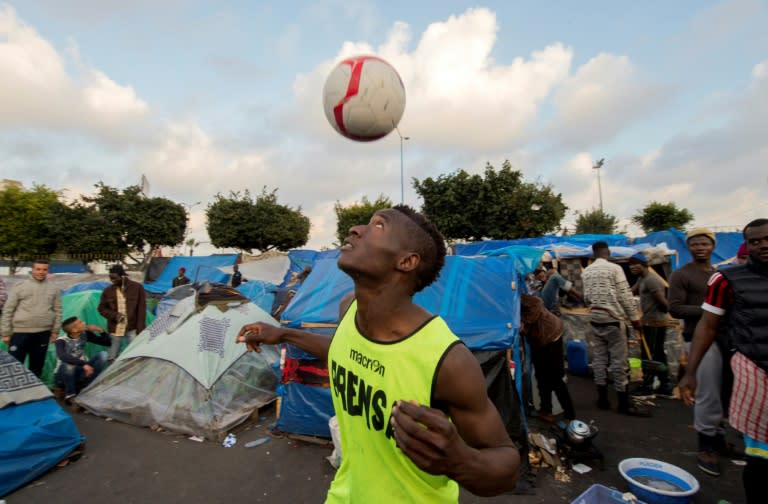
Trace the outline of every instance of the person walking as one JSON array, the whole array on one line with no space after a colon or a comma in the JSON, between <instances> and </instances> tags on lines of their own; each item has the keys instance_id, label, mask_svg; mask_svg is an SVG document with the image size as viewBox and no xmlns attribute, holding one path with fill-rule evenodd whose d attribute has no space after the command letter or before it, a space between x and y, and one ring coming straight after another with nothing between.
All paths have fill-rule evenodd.
<instances>
[{"instance_id":1,"label":"person walking","mask_svg":"<svg viewBox=\"0 0 768 504\"><path fill-rule=\"evenodd\" d=\"M743 483L748 504L765 503L765 481L768 476L768 219L757 219L747 224L743 232L749 253L748 263L724 269L712 276L708 283L706 297L702 306L703 314L694 332L688 365L684 376L679 385L685 402L689 405L695 404L698 397L697 389L700 367L717 336L722 321L728 321L730 343L736 350L730 361L734 376L734 382L728 418L731 425L743 434L746 448L746 464L743 474Z\"/></svg>"},{"instance_id":2,"label":"person walking","mask_svg":"<svg viewBox=\"0 0 768 504\"><path fill-rule=\"evenodd\" d=\"M698 366L696 397L694 408L694 427L697 433L697 465L700 470L712 476L719 476L721 472L719 457L723 455L734 455L733 451L726 441L726 431L724 423L725 412L723 407L722 386L724 362L724 352L728 353L727 342L727 331L722 328L717 339L718 344L710 346ZM691 344L695 329L703 313L702 307L710 278L717 272L710 262L716 243L715 234L707 228L698 227L688 231L686 238L686 244L693 260L671 274L669 281L668 303L670 315L683 321L683 335L686 351L690 354Z\"/></svg>"},{"instance_id":3,"label":"person walking","mask_svg":"<svg viewBox=\"0 0 768 504\"><path fill-rule=\"evenodd\" d=\"M0 332L4 341L9 345L9 353L23 364L29 356L29 370L39 378L42 374L49 343L57 338L61 324L62 303L59 289L48 280L49 264L47 260L35 260L32 266L31 277L13 287L5 304L0 322Z\"/></svg>"},{"instance_id":4,"label":"person walking","mask_svg":"<svg viewBox=\"0 0 768 504\"><path fill-rule=\"evenodd\" d=\"M637 331L641 328L634 299L623 270L619 265L608 261L610 257L610 250L607 242L599 241L592 245L594 260L582 273L582 279L584 286L584 300L590 311L590 322L593 337L590 342L592 353L592 365L598 394L597 407L606 410L611 408L608 396L608 373L611 374L618 401L618 412L625 415L647 417L651 413L630 403L628 389L628 343L624 321L628 319Z\"/></svg>"}]
</instances>

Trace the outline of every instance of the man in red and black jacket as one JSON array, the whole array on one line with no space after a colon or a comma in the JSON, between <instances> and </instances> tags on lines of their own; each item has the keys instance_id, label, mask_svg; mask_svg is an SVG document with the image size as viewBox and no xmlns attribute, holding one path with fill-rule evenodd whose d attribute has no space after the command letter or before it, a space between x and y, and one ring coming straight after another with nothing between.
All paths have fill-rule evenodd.
<instances>
[{"instance_id":1,"label":"man in red and black jacket","mask_svg":"<svg viewBox=\"0 0 768 504\"><path fill-rule=\"evenodd\" d=\"M730 345L736 350L730 361L734 376L733 388L729 412L729 423L737 430L744 434L745 450L747 462L743 476L747 504L753 504L766 501L763 486L768 473L768 219L757 219L747 225L743 232L750 256L747 264L724 269L710 278L701 318L695 330L687 371L679 385L686 403L693 404L696 390L696 372L707 350L715 339L721 319L730 326Z\"/></svg>"}]
</instances>

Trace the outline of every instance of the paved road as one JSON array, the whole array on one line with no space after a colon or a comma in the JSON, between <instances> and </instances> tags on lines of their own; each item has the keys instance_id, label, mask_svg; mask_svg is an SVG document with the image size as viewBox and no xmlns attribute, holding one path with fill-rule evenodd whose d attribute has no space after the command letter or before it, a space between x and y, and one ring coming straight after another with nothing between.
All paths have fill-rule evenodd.
<instances>
[{"instance_id":1,"label":"paved road","mask_svg":"<svg viewBox=\"0 0 768 504\"><path fill-rule=\"evenodd\" d=\"M269 410L261 423L240 434L234 448L226 448L210 442L198 443L179 435L131 426L80 413L74 415L78 426L87 439L86 455L77 462L51 472L27 486L5 497L8 504L66 503L194 503L209 504L230 502L265 503L321 503L335 471L325 459L330 453L330 448L274 437L267 444L245 450L244 443L268 435L267 426L274 421L273 412ZM742 502L741 468L725 461L724 474L718 478L707 477L695 468L695 434L690 425L692 412L678 401L663 400L652 419L629 418L594 409L592 383L586 378L571 378L571 389L579 417L586 420L594 419L601 430L595 442L606 456L606 469L582 475L573 474L571 483L555 482L551 469L539 471L535 496L518 496L504 495L484 500L462 491L461 503L568 503L595 482L625 490L626 486L616 467L621 459L633 456L656 458L681 466L699 479L703 489L693 502L700 504L715 504L722 498L734 503ZM389 502L384 495L381 502Z\"/></svg>"}]
</instances>

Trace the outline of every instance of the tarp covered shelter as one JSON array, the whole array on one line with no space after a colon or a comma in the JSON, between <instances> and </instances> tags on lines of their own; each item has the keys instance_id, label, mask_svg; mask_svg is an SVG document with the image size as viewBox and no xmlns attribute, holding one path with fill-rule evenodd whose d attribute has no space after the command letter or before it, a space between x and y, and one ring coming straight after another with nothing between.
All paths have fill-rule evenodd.
<instances>
[{"instance_id":1,"label":"tarp covered shelter","mask_svg":"<svg viewBox=\"0 0 768 504\"><path fill-rule=\"evenodd\" d=\"M182 267L186 269L186 275L192 283L206 282L227 284L231 273L225 273L219 268L233 266L238 261L238 254L221 254L223 255L199 256L173 256L155 281L143 284L147 293L162 294L171 289L173 280L178 274L178 270Z\"/></svg>"},{"instance_id":2,"label":"tarp covered shelter","mask_svg":"<svg viewBox=\"0 0 768 504\"><path fill-rule=\"evenodd\" d=\"M686 233L675 229L671 228L667 230L651 233L646 236L633 240L633 244L641 244L645 243L655 245L665 242L668 247L677 251L678 256L676 262L672 264L674 270L690 262L692 258L687 248L686 241ZM734 258L739 247L744 241L742 233L738 232L716 232L716 245L711 258L712 265L726 262Z\"/></svg>"},{"instance_id":3,"label":"tarp covered shelter","mask_svg":"<svg viewBox=\"0 0 768 504\"><path fill-rule=\"evenodd\" d=\"M512 246L524 246L542 248L550 247L555 245L568 244L578 247L590 246L593 242L604 241L610 246L624 246L629 244L629 240L625 235L609 234L581 234L563 236L548 235L543 237L525 238L510 240L485 240L460 244L456 244L454 247L456 255L463 255L467 256L476 255L492 250L500 249Z\"/></svg>"},{"instance_id":4,"label":"tarp covered shelter","mask_svg":"<svg viewBox=\"0 0 768 504\"><path fill-rule=\"evenodd\" d=\"M77 429L71 416L60 407L48 389L28 370L7 352L0 350L0 424L0 497L39 477L66 457L82 443L84 439Z\"/></svg>"},{"instance_id":5,"label":"tarp covered shelter","mask_svg":"<svg viewBox=\"0 0 768 504\"><path fill-rule=\"evenodd\" d=\"M145 426L158 425L172 431L219 440L232 428L246 420L258 408L274 400L277 377L272 367L279 357L274 347L262 346L262 353L247 352L245 345L235 343L236 336L243 325L258 321L277 324L266 312L248 301L210 305L197 309L195 297L187 297L159 317L141 333L126 351L85 390L78 397L78 403L92 413L134 425Z\"/></svg>"}]
</instances>

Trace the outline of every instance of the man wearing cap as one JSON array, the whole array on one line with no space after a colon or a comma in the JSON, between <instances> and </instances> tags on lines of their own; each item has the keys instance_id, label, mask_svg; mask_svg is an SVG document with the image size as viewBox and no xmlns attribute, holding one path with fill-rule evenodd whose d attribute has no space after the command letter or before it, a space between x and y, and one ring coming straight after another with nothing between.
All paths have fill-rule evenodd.
<instances>
[{"instance_id":1,"label":"man wearing cap","mask_svg":"<svg viewBox=\"0 0 768 504\"><path fill-rule=\"evenodd\" d=\"M122 265L116 264L109 269L109 276L112 284L103 290L98 308L99 313L108 321L108 331L112 336L109 357L110 362L117 358L124 341L129 345L132 341L146 326L146 294L142 285L129 279Z\"/></svg>"},{"instance_id":2,"label":"man wearing cap","mask_svg":"<svg viewBox=\"0 0 768 504\"><path fill-rule=\"evenodd\" d=\"M190 284L190 280L185 274L187 270L183 267L179 268L177 277L174 278L172 282L172 287L177 287L183 285Z\"/></svg>"},{"instance_id":3,"label":"man wearing cap","mask_svg":"<svg viewBox=\"0 0 768 504\"><path fill-rule=\"evenodd\" d=\"M728 446L725 440L724 414L721 393L723 366L722 348L718 345L711 345L698 366L696 397L694 411L694 427L697 431L698 441L697 466L704 472L713 476L719 476L721 471L717 454L727 454ZM670 275L668 300L670 315L683 321L683 334L686 350L690 351L691 341L696 327L703 313L702 308L707 288L707 283L716 270L711 264L711 258L716 242L715 234L707 228L699 227L687 232L686 243L693 260Z\"/></svg>"},{"instance_id":4,"label":"man wearing cap","mask_svg":"<svg viewBox=\"0 0 768 504\"><path fill-rule=\"evenodd\" d=\"M629 271L638 277L638 281L633 287L633 291L637 292L640 298L642 313L641 323L644 341L641 347L641 355L644 360L643 371L643 384L642 393L651 395L654 391L654 380L657 376L660 382L659 393L663 395L671 395L672 387L666 366L667 362L665 350L665 344L666 330L669 319L665 285L660 276L650 269L646 256L638 252L629 258ZM663 365L663 369L653 369L645 362L653 361Z\"/></svg>"},{"instance_id":5,"label":"man wearing cap","mask_svg":"<svg viewBox=\"0 0 768 504\"><path fill-rule=\"evenodd\" d=\"M619 265L608 261L610 251L607 243L602 240L591 245L595 259L583 272L584 300L590 311L590 320L593 336L590 342L592 353L592 365L598 393L597 407L601 409L610 409L607 381L608 371L612 375L618 399L618 412L627 415L648 417L650 413L630 404L627 388L628 382L628 344L625 330L624 321L629 320L634 328L640 330L640 324L634 299L623 270Z\"/></svg>"}]
</instances>

